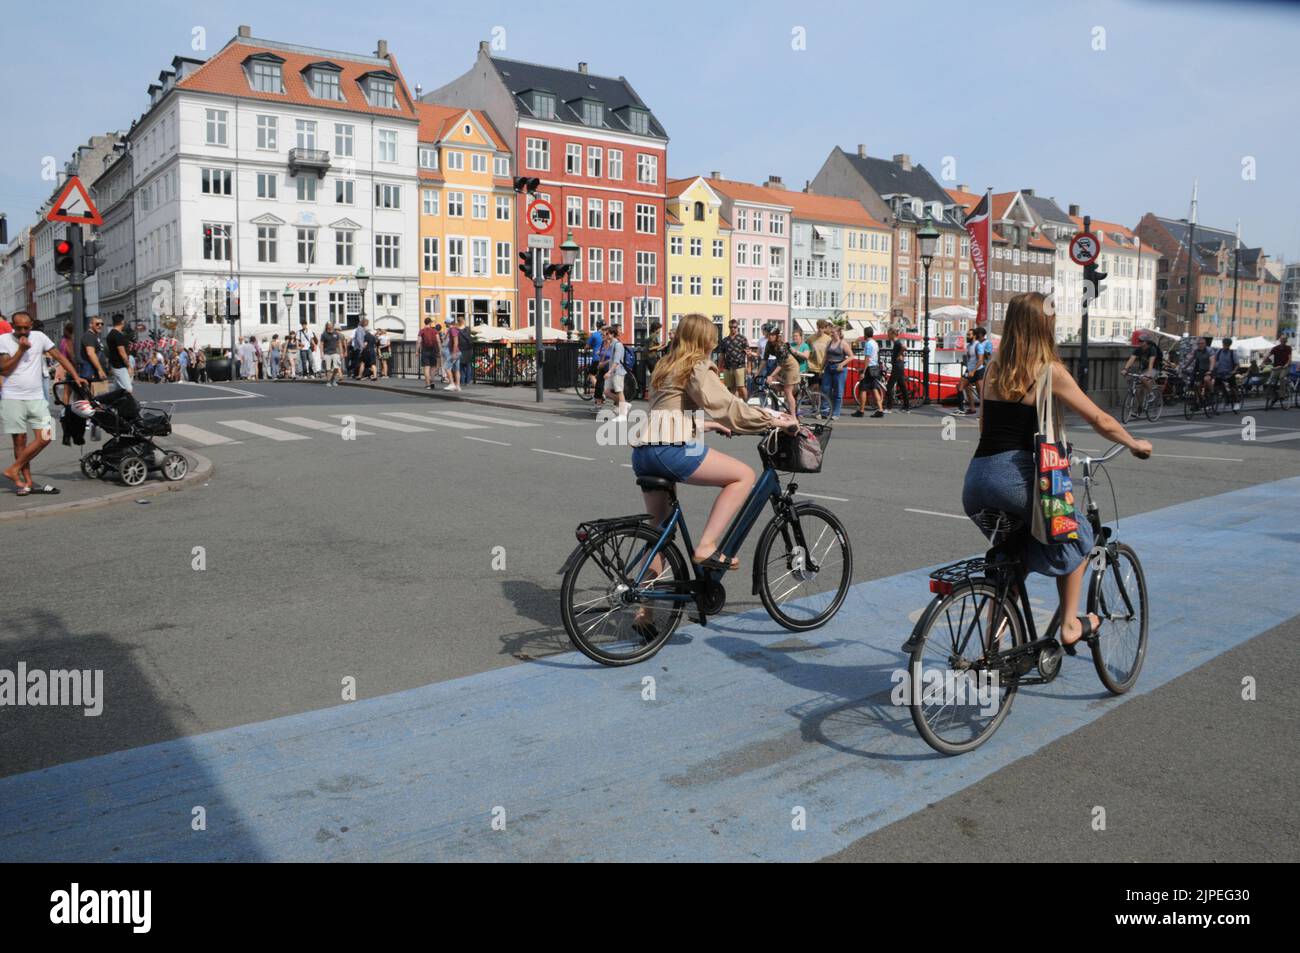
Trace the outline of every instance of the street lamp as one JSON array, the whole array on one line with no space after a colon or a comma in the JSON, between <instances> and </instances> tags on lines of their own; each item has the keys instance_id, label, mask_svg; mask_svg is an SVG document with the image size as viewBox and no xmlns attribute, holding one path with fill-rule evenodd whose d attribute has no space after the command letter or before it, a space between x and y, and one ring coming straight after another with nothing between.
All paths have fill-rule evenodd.
<instances>
[{"instance_id":1,"label":"street lamp","mask_svg":"<svg viewBox=\"0 0 1300 953\"><path fill-rule=\"evenodd\" d=\"M293 302L295 296L294 292L287 284L282 292L282 297L285 309L287 333L292 333L292 316L291 314Z\"/></svg>"},{"instance_id":2,"label":"street lamp","mask_svg":"<svg viewBox=\"0 0 1300 953\"><path fill-rule=\"evenodd\" d=\"M356 271L355 278L359 288L361 309L358 322L365 318L366 314L365 304L366 300L366 292L370 278L363 265Z\"/></svg>"},{"instance_id":3,"label":"street lamp","mask_svg":"<svg viewBox=\"0 0 1300 953\"><path fill-rule=\"evenodd\" d=\"M923 403L930 404L930 335L929 272L941 233L934 226L930 213L927 211L922 228L916 234L920 258L923 266L924 278L924 306L925 316L923 332Z\"/></svg>"},{"instance_id":4,"label":"street lamp","mask_svg":"<svg viewBox=\"0 0 1300 953\"><path fill-rule=\"evenodd\" d=\"M580 247L576 242L570 230L565 241L560 246L563 263L571 268L575 264L580 253Z\"/></svg>"}]
</instances>

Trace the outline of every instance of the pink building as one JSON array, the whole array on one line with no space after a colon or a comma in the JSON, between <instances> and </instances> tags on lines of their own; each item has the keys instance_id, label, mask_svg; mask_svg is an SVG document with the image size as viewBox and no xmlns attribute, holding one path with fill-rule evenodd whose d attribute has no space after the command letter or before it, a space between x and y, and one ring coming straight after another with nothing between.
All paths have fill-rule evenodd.
<instances>
[{"instance_id":1,"label":"pink building","mask_svg":"<svg viewBox=\"0 0 1300 953\"><path fill-rule=\"evenodd\" d=\"M789 336L790 330L790 240L792 206L787 199L780 178L772 176L763 186L727 180L717 172L712 172L706 182L722 199L722 215L732 225L730 274L731 318L739 320L741 331L752 340L762 339L761 327L768 321L778 321Z\"/></svg>"}]
</instances>

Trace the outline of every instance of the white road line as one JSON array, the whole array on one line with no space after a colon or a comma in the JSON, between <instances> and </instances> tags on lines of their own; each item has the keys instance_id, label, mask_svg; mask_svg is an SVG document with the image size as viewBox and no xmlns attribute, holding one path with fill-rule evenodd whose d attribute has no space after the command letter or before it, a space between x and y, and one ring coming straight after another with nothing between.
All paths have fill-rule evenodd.
<instances>
[{"instance_id":1,"label":"white road line","mask_svg":"<svg viewBox=\"0 0 1300 953\"><path fill-rule=\"evenodd\" d=\"M1187 435L1198 439L1202 439L1232 435L1240 437L1243 431L1243 427L1231 427L1229 428L1217 429Z\"/></svg>"},{"instance_id":2,"label":"white road line","mask_svg":"<svg viewBox=\"0 0 1300 953\"><path fill-rule=\"evenodd\" d=\"M969 519L969 517L962 515L920 509L904 508L905 511L919 514L951 518L965 520Z\"/></svg>"},{"instance_id":3,"label":"white road line","mask_svg":"<svg viewBox=\"0 0 1300 953\"><path fill-rule=\"evenodd\" d=\"M511 444L505 442L467 435L462 435L464 439L507 447L511 446Z\"/></svg>"},{"instance_id":4,"label":"white road line","mask_svg":"<svg viewBox=\"0 0 1300 953\"><path fill-rule=\"evenodd\" d=\"M1129 431L1145 435L1162 435L1180 431L1195 430L1207 425L1203 424L1191 423L1167 427L1163 427L1159 425L1152 425L1142 428L1129 427Z\"/></svg>"},{"instance_id":5,"label":"white road line","mask_svg":"<svg viewBox=\"0 0 1300 953\"><path fill-rule=\"evenodd\" d=\"M816 494L799 491L795 495L819 499L841 502L850 502L849 498L842 498L834 496Z\"/></svg>"},{"instance_id":6,"label":"white road line","mask_svg":"<svg viewBox=\"0 0 1300 953\"><path fill-rule=\"evenodd\" d=\"M381 412L384 416L416 421L422 424L430 424L457 429L488 429L485 425L464 423L459 421L441 420L430 416L406 412Z\"/></svg>"},{"instance_id":7,"label":"white road line","mask_svg":"<svg viewBox=\"0 0 1300 953\"><path fill-rule=\"evenodd\" d=\"M241 441L187 424L181 423L172 423L173 434L186 440L194 442L204 446L209 446L240 443Z\"/></svg>"},{"instance_id":8,"label":"white road line","mask_svg":"<svg viewBox=\"0 0 1300 953\"><path fill-rule=\"evenodd\" d=\"M280 417L276 420L304 428L341 435L342 431L342 425L300 417ZM353 432L358 436L374 434L370 431L357 429Z\"/></svg>"},{"instance_id":9,"label":"white road line","mask_svg":"<svg viewBox=\"0 0 1300 953\"><path fill-rule=\"evenodd\" d=\"M1157 457L1164 458L1207 461L1228 462L1244 462L1244 458L1229 458L1168 454L1157 451L1152 455Z\"/></svg>"},{"instance_id":10,"label":"white road line","mask_svg":"<svg viewBox=\"0 0 1300 953\"><path fill-rule=\"evenodd\" d=\"M220 425L270 439L274 441L286 441L309 440L309 436L294 433L284 430L267 426L249 420L227 420L216 422Z\"/></svg>"},{"instance_id":11,"label":"white road line","mask_svg":"<svg viewBox=\"0 0 1300 953\"><path fill-rule=\"evenodd\" d=\"M587 457L578 455L536 448L529 448L534 452L570 458L583 461L594 462L594 458Z\"/></svg>"},{"instance_id":12,"label":"white road line","mask_svg":"<svg viewBox=\"0 0 1300 953\"><path fill-rule=\"evenodd\" d=\"M1291 432L1261 437L1257 437L1255 442L1271 443L1276 442L1290 440L1300 439L1300 430Z\"/></svg>"},{"instance_id":13,"label":"white road line","mask_svg":"<svg viewBox=\"0 0 1300 953\"><path fill-rule=\"evenodd\" d=\"M394 421L390 421L379 418L353 414L331 414L330 416L339 419L350 417L357 423L382 429L406 433L430 432L430 428L424 427L418 427Z\"/></svg>"},{"instance_id":14,"label":"white road line","mask_svg":"<svg viewBox=\"0 0 1300 953\"><path fill-rule=\"evenodd\" d=\"M510 427L523 428L528 428L541 426L541 424L530 422L512 420L482 415L453 411L429 411L430 414L437 414Z\"/></svg>"}]
</instances>

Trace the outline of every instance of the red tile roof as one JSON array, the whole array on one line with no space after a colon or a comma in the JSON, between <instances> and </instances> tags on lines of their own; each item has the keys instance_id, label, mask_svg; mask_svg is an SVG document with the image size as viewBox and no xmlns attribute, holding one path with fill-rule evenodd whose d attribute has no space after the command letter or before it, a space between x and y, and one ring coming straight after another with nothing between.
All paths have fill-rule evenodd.
<instances>
[{"instance_id":1,"label":"red tile roof","mask_svg":"<svg viewBox=\"0 0 1300 953\"><path fill-rule=\"evenodd\" d=\"M887 226L872 218L860 202L850 199L805 192L793 192L789 194L794 217L807 220L828 222L874 229L887 230Z\"/></svg>"},{"instance_id":2,"label":"red tile roof","mask_svg":"<svg viewBox=\"0 0 1300 953\"><path fill-rule=\"evenodd\" d=\"M737 181L706 178L705 182L718 193L733 200L787 207L791 204L787 199L792 193L782 190Z\"/></svg>"},{"instance_id":3,"label":"red tile roof","mask_svg":"<svg viewBox=\"0 0 1300 953\"><path fill-rule=\"evenodd\" d=\"M308 52L235 38L176 85L181 89L215 93L271 102L277 102L408 119L417 119L412 98L394 57L389 56L385 65L372 60L358 61L343 54L324 51ZM260 53L269 54L281 59L283 93L264 92L253 89L244 66L245 59ZM306 75L302 71L312 63L327 62L341 67L340 92L345 99L338 101L315 98L309 91ZM358 81L365 73L385 70L395 75L397 107L390 109L372 106Z\"/></svg>"},{"instance_id":4,"label":"red tile roof","mask_svg":"<svg viewBox=\"0 0 1300 953\"><path fill-rule=\"evenodd\" d=\"M420 121L418 140L422 143L439 143L451 133L451 124L457 121L468 112L482 126L498 151L510 152L508 145L485 113L480 110L454 106L417 102L415 106Z\"/></svg>"}]
</instances>

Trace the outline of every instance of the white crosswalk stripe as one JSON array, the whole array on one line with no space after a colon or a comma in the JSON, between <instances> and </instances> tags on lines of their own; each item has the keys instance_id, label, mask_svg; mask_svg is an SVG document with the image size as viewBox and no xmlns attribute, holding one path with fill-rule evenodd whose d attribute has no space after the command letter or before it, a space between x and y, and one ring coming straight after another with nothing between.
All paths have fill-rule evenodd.
<instances>
[{"instance_id":1,"label":"white crosswalk stripe","mask_svg":"<svg viewBox=\"0 0 1300 953\"><path fill-rule=\"evenodd\" d=\"M229 444L237 444L241 441L191 425L172 422L172 433L183 440L205 446L211 446Z\"/></svg>"},{"instance_id":2,"label":"white crosswalk stripe","mask_svg":"<svg viewBox=\"0 0 1300 953\"><path fill-rule=\"evenodd\" d=\"M528 428L542 426L539 423L506 419L478 414L474 414L456 411L430 411L429 414L453 417L496 425L519 428Z\"/></svg>"},{"instance_id":3,"label":"white crosswalk stripe","mask_svg":"<svg viewBox=\"0 0 1300 953\"><path fill-rule=\"evenodd\" d=\"M278 417L277 420L307 429L332 433L340 436L342 432L342 425L325 421L321 421L303 417ZM358 436L371 436L373 432L360 429L355 429L354 434Z\"/></svg>"},{"instance_id":4,"label":"white crosswalk stripe","mask_svg":"<svg viewBox=\"0 0 1300 953\"><path fill-rule=\"evenodd\" d=\"M1300 439L1300 431L1292 431L1286 433L1276 434L1263 437L1257 437L1255 442L1270 443Z\"/></svg>"},{"instance_id":5,"label":"white crosswalk stripe","mask_svg":"<svg viewBox=\"0 0 1300 953\"><path fill-rule=\"evenodd\" d=\"M1207 425L1192 423L1170 426L1151 425L1141 426L1131 426L1128 428L1131 432L1143 435L1162 435L1170 433L1198 429Z\"/></svg>"},{"instance_id":6,"label":"white crosswalk stripe","mask_svg":"<svg viewBox=\"0 0 1300 953\"><path fill-rule=\"evenodd\" d=\"M418 427L408 424L367 416L352 414L335 414L331 416L337 419L343 419L350 418L357 423L372 427L406 433L430 432L431 428L425 427Z\"/></svg>"},{"instance_id":7,"label":"white crosswalk stripe","mask_svg":"<svg viewBox=\"0 0 1300 953\"><path fill-rule=\"evenodd\" d=\"M384 416L416 421L420 423L465 430L488 429L482 424L475 424L452 420L444 420L425 415L403 412L384 412Z\"/></svg>"},{"instance_id":8,"label":"white crosswalk stripe","mask_svg":"<svg viewBox=\"0 0 1300 953\"><path fill-rule=\"evenodd\" d=\"M271 427L248 420L227 420L216 422L220 425L280 442L288 441L309 440L309 436Z\"/></svg>"},{"instance_id":9,"label":"white crosswalk stripe","mask_svg":"<svg viewBox=\"0 0 1300 953\"><path fill-rule=\"evenodd\" d=\"M1199 439L1233 435L1240 436L1242 432L1242 427L1228 427L1230 428L1215 429L1191 434L1187 435Z\"/></svg>"}]
</instances>

